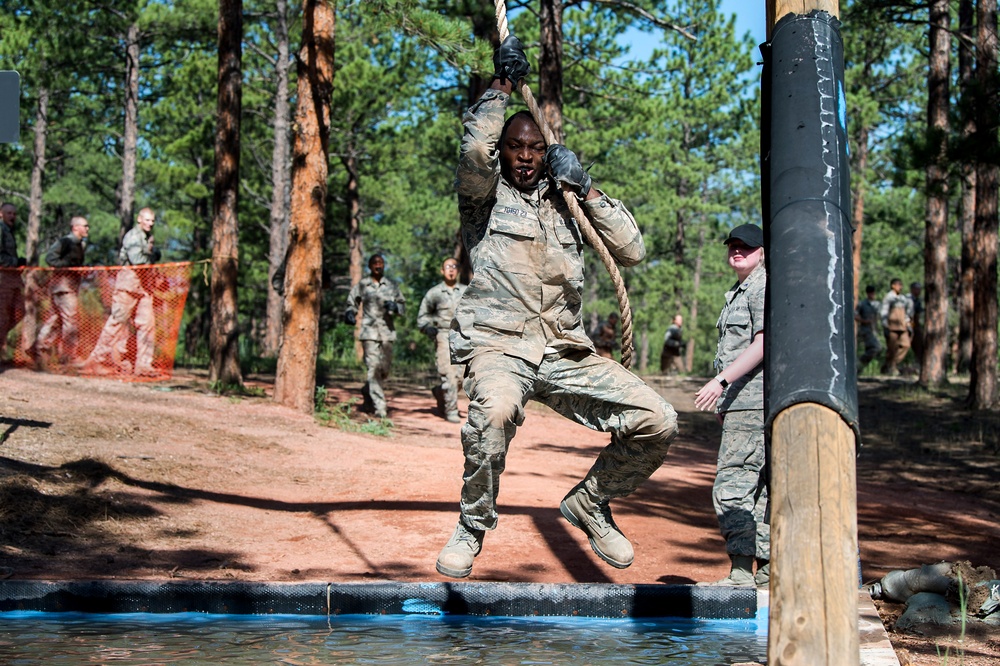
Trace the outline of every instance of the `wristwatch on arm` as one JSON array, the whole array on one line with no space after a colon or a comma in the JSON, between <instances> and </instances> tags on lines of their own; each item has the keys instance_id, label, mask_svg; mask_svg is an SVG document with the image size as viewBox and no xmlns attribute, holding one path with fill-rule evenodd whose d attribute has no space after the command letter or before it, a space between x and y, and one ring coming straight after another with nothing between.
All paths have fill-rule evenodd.
<instances>
[{"instance_id":1,"label":"wristwatch on arm","mask_svg":"<svg viewBox=\"0 0 1000 666\"><path fill-rule=\"evenodd\" d=\"M720 376L713 377L722 387L724 389L728 387L729 383L727 380Z\"/></svg>"}]
</instances>

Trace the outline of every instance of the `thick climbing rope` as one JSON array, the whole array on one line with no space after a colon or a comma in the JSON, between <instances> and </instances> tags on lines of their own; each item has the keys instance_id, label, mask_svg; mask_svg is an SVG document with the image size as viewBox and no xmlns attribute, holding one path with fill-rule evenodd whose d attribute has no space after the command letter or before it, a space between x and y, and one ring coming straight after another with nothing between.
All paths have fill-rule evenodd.
<instances>
[{"instance_id":1,"label":"thick climbing rope","mask_svg":"<svg viewBox=\"0 0 1000 666\"><path fill-rule=\"evenodd\" d=\"M627 291L616 262L595 230L579 204L575 194L564 188L562 192L565 201L586 240L597 253L611 277L615 290L621 314L622 333L621 338L621 363L626 368L631 368L633 353L633 337L632 314ZM557 143L556 138L545 120L531 91L523 79L519 82L518 89L524 101L540 130L547 145ZM501 43L509 34L505 0L494 0L499 36Z\"/></svg>"}]
</instances>

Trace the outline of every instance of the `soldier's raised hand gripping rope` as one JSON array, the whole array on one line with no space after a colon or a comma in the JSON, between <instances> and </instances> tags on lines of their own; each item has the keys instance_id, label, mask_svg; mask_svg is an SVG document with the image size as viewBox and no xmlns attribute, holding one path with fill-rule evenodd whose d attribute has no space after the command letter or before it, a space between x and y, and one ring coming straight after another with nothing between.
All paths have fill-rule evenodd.
<instances>
[{"instance_id":1,"label":"soldier's raised hand gripping rope","mask_svg":"<svg viewBox=\"0 0 1000 666\"><path fill-rule=\"evenodd\" d=\"M503 78L509 78L518 90L548 145L558 144L537 104L531 91L523 79L529 69L526 57L521 65L514 53L518 51L523 55L523 48L515 36L510 34L506 15L506 0L494 0L497 23L501 44L494 56L494 63L497 67L497 74ZM632 365L633 350L632 313L625 285L614 259L593 227L578 202L576 193L563 187L563 195L566 203L587 242L597 253L609 274L615 289L621 315L622 334L621 355L622 366L628 368Z\"/></svg>"}]
</instances>

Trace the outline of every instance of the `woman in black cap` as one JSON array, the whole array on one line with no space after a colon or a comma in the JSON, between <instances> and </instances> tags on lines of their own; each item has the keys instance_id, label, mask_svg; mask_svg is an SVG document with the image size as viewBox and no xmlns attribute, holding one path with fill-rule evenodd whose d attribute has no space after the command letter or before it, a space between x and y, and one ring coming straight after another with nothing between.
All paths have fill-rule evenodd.
<instances>
[{"instance_id":1,"label":"woman in black cap","mask_svg":"<svg viewBox=\"0 0 1000 666\"><path fill-rule=\"evenodd\" d=\"M713 584L731 586L768 586L770 553L768 500L763 413L764 300L766 279L762 230L753 224L744 224L733 229L725 241L728 248L728 264L736 273L737 281L726 294L725 303L718 321L719 339L714 365L717 374L695 394L695 406L702 411L714 408L723 427L713 491L713 502L731 562L730 575ZM757 563L757 574L752 573L755 558Z\"/></svg>"}]
</instances>

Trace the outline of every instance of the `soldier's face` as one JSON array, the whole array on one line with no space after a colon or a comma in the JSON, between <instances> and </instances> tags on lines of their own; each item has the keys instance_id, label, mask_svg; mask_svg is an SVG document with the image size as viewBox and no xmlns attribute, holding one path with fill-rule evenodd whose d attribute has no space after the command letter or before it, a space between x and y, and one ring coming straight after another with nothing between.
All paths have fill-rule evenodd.
<instances>
[{"instance_id":1,"label":"soldier's face","mask_svg":"<svg viewBox=\"0 0 1000 666\"><path fill-rule=\"evenodd\" d=\"M752 248L747 245L738 239L734 239L728 243L728 262L730 266L737 274L740 280L745 279L761 262L763 255L763 248Z\"/></svg>"},{"instance_id":2,"label":"soldier's face","mask_svg":"<svg viewBox=\"0 0 1000 666\"><path fill-rule=\"evenodd\" d=\"M17 208L12 205L4 205L0 211L0 217L2 217L3 222L7 224L9 227L13 228L17 214Z\"/></svg>"},{"instance_id":3,"label":"soldier's face","mask_svg":"<svg viewBox=\"0 0 1000 666\"><path fill-rule=\"evenodd\" d=\"M508 182L521 191L531 191L536 188L543 173L543 164L546 146L543 136L533 120L520 115L512 121L504 135L500 150L501 173Z\"/></svg>"},{"instance_id":4,"label":"soldier's face","mask_svg":"<svg viewBox=\"0 0 1000 666\"><path fill-rule=\"evenodd\" d=\"M371 275L376 280L380 279L384 274L385 263L381 257L374 257L369 263L369 267Z\"/></svg>"},{"instance_id":5,"label":"soldier's face","mask_svg":"<svg viewBox=\"0 0 1000 666\"><path fill-rule=\"evenodd\" d=\"M155 215L144 212L138 216L137 221L140 228L147 234L153 227L155 222Z\"/></svg>"},{"instance_id":6,"label":"soldier's face","mask_svg":"<svg viewBox=\"0 0 1000 666\"><path fill-rule=\"evenodd\" d=\"M445 281L448 285L452 285L457 281L458 275L458 263L452 260L448 260L443 265L441 271Z\"/></svg>"}]
</instances>

